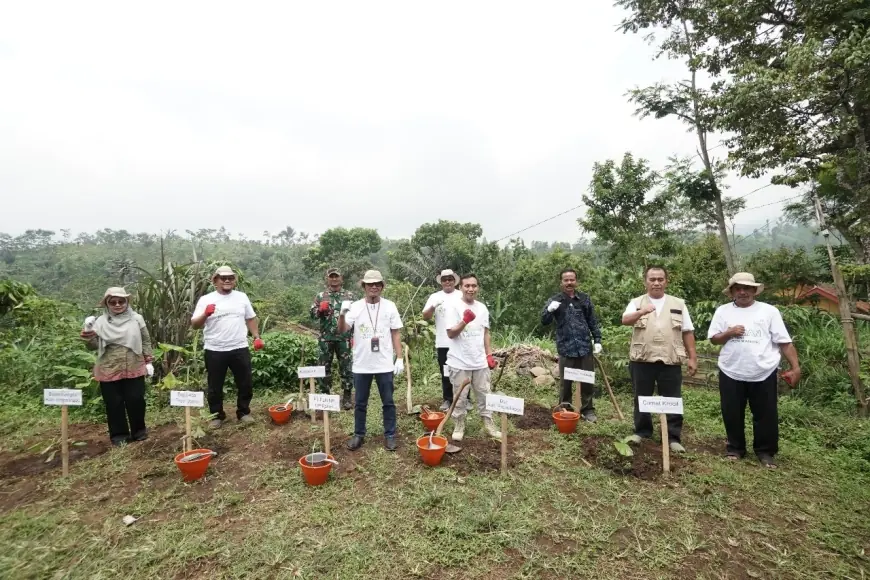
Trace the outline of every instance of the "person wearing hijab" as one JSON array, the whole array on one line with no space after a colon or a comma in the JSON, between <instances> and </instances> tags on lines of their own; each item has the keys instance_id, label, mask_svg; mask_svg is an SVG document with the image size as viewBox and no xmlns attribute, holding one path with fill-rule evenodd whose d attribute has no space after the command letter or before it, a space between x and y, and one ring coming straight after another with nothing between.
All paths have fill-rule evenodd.
<instances>
[{"instance_id":1,"label":"person wearing hijab","mask_svg":"<svg viewBox=\"0 0 870 580\"><path fill-rule=\"evenodd\" d=\"M143 318L129 306L129 295L123 287L112 287L106 291L100 304L106 311L94 321L87 320L80 337L87 342L88 349L97 350L97 359L93 371L94 377L100 384L101 392L105 405L110 438L113 445L120 445L132 441L142 441L148 438L145 422L145 377L151 373L152 351L150 337Z\"/></svg>"}]
</instances>

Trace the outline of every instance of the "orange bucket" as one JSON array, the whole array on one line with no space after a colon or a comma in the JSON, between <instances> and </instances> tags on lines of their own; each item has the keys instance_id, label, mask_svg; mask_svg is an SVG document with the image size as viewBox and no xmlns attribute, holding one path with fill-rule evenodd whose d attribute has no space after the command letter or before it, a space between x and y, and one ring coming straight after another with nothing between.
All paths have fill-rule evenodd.
<instances>
[{"instance_id":1,"label":"orange bucket","mask_svg":"<svg viewBox=\"0 0 870 580\"><path fill-rule=\"evenodd\" d=\"M293 406L288 404L283 404L281 405L274 405L268 408L269 415L274 423L279 425L287 423L290 419L293 410Z\"/></svg>"},{"instance_id":2,"label":"orange bucket","mask_svg":"<svg viewBox=\"0 0 870 580\"><path fill-rule=\"evenodd\" d=\"M420 452L422 460L426 465L433 466L439 466L445 453L448 442L447 438L442 436L433 436L432 439L433 448L428 447L430 438L428 435L417 438L417 446Z\"/></svg>"},{"instance_id":3,"label":"orange bucket","mask_svg":"<svg viewBox=\"0 0 870 580\"><path fill-rule=\"evenodd\" d=\"M307 455L300 458L299 462L305 482L311 486L316 486L324 484L327 480L333 465L331 462L325 461L320 465L312 465L307 462ZM330 460L335 458L331 455L327 455Z\"/></svg>"},{"instance_id":4,"label":"orange bucket","mask_svg":"<svg viewBox=\"0 0 870 580\"><path fill-rule=\"evenodd\" d=\"M211 450L207 449L197 449L181 453L175 456L174 461L181 472L183 476L183 481L194 481L199 479L204 475L213 456ZM198 453L204 453L208 455L189 461L182 461L183 458Z\"/></svg>"},{"instance_id":5,"label":"orange bucket","mask_svg":"<svg viewBox=\"0 0 870 580\"><path fill-rule=\"evenodd\" d=\"M573 433L576 429L580 417L579 413L570 411L558 411L553 413L553 418L559 432L565 434Z\"/></svg>"},{"instance_id":6,"label":"orange bucket","mask_svg":"<svg viewBox=\"0 0 870 580\"><path fill-rule=\"evenodd\" d=\"M427 432L435 431L440 423L443 419L446 413L440 412L431 412L427 414L421 414L420 417L421 421L422 421Z\"/></svg>"}]
</instances>

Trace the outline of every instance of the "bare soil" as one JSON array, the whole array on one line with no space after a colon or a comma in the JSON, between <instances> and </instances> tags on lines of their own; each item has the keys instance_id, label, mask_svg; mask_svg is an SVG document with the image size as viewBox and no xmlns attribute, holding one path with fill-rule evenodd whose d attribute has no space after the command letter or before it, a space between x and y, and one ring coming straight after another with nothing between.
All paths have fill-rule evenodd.
<instances>
[{"instance_id":1,"label":"bare soil","mask_svg":"<svg viewBox=\"0 0 870 580\"><path fill-rule=\"evenodd\" d=\"M613 445L613 439L599 436L582 438L583 457L594 466L610 470L617 475L631 477L644 480L656 480L663 477L662 451L660 443L645 438L639 445L633 445L634 456L626 457L619 454ZM678 454L670 453L670 473L676 473L687 470L687 462Z\"/></svg>"},{"instance_id":2,"label":"bare soil","mask_svg":"<svg viewBox=\"0 0 870 580\"><path fill-rule=\"evenodd\" d=\"M512 419L513 424L519 429L528 430L549 430L554 424L552 416L552 411L546 407L538 405L530 405L525 408L523 415Z\"/></svg>"}]
</instances>

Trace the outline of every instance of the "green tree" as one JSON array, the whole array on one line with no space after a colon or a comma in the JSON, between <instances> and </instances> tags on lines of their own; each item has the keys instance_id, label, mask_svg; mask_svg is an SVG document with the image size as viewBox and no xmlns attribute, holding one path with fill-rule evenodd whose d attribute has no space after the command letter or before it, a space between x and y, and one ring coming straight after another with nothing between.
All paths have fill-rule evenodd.
<instances>
[{"instance_id":1,"label":"green tree","mask_svg":"<svg viewBox=\"0 0 870 580\"><path fill-rule=\"evenodd\" d=\"M313 277L322 277L328 267L336 267L341 269L345 277L350 280L360 277L366 269L371 267L371 256L379 251L382 241L376 230L367 228L344 228L340 227L327 230L319 238L317 244L309 249L303 261L306 267Z\"/></svg>"},{"instance_id":2,"label":"green tree","mask_svg":"<svg viewBox=\"0 0 870 580\"><path fill-rule=\"evenodd\" d=\"M673 254L676 240L672 229L674 201L667 191L655 193L654 189L661 181L660 176L650 168L646 160L635 158L627 152L619 164L611 160L594 164L589 196L584 194L583 200L587 206L586 217L578 220L579 225L585 230L595 234L594 244L607 247L611 262L624 264L635 269L641 268L652 259Z\"/></svg>"},{"instance_id":3,"label":"green tree","mask_svg":"<svg viewBox=\"0 0 870 580\"><path fill-rule=\"evenodd\" d=\"M432 279L441 270L449 268L459 273L469 272L473 269L477 242L482 234L482 227L478 224L440 220L435 223L427 223L420 226L409 241L401 243L397 248L388 254L388 263L391 274L416 284Z\"/></svg>"}]
</instances>

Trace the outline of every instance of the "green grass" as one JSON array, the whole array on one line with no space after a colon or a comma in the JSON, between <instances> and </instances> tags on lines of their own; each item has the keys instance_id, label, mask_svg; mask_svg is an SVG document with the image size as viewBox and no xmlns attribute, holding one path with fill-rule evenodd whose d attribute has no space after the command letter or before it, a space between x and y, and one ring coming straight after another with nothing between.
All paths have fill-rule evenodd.
<instances>
[{"instance_id":1,"label":"green grass","mask_svg":"<svg viewBox=\"0 0 870 580\"><path fill-rule=\"evenodd\" d=\"M55 470L23 480L2 476L0 487L0 577L17 579L154 577L161 578L542 578L863 578L870 538L867 453L866 422L813 409L789 397L781 401L783 436L779 471L767 471L748 459L733 465L718 457L724 435L715 392L695 390L685 392L687 457L672 477L647 480L618 475L599 462L584 466L582 438L561 436L553 431L510 430L510 445L517 464L503 477L496 471L423 467L411 446L421 431L418 421L404 414L404 381L397 388L402 449L394 455L382 450L376 438L382 431L377 394L371 396L367 445L354 456L342 451L342 471L321 488L306 488L294 460L320 436L320 428L296 419L281 428L261 422L244 429L231 422L212 439L226 451L214 461L205 480L185 485L171 462L181 411L166 408L149 413L149 423L166 435L74 463L66 481ZM2 446L6 453L21 452L33 439L49 439L57 420L51 413L24 422L8 405L0 413L0 423L16 422L22 428L5 432ZM607 396L598 399L599 424L581 426L581 436L617 437L630 433L630 423L617 423ZM499 389L533 403L552 404L551 389L534 389L528 381L506 372ZM439 384L421 378L434 372L427 353L414 362L417 402L438 400ZM338 432L351 432L352 414L342 412L333 422ZM482 438L479 420L472 412L467 438ZM129 513L141 519L127 528L120 521ZM621 392L620 403L630 416L631 398ZM269 401L254 397L260 417ZM23 485L30 490L23 500L12 500Z\"/></svg>"}]
</instances>

